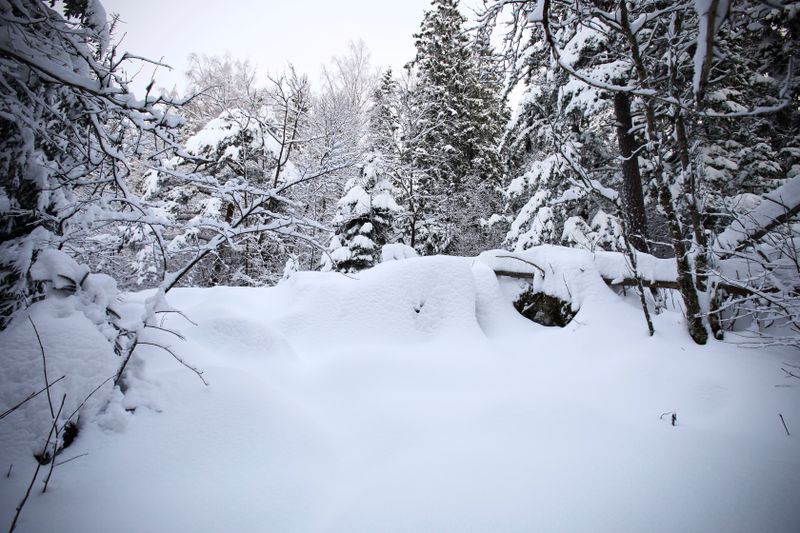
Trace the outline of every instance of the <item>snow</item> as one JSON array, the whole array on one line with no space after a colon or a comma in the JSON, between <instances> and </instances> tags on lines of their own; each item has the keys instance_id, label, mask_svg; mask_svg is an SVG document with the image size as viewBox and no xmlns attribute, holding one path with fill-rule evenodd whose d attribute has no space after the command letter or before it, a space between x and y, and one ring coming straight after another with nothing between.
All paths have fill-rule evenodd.
<instances>
[{"instance_id":1,"label":"snow","mask_svg":"<svg viewBox=\"0 0 800 533\"><path fill-rule=\"evenodd\" d=\"M185 144L185 148L188 153L194 156L201 157L208 157L221 145L226 142L230 142L242 132L242 122L248 123L243 113L235 110L233 111L225 111L217 118L210 121L197 133L188 139ZM255 123L251 127L256 128Z\"/></svg>"},{"instance_id":2,"label":"snow","mask_svg":"<svg viewBox=\"0 0 800 533\"><path fill-rule=\"evenodd\" d=\"M341 246L339 245L335 246L331 246L332 249L330 253L330 259L332 259L334 263L340 263L349 260L352 256L352 251L350 248Z\"/></svg>"},{"instance_id":3,"label":"snow","mask_svg":"<svg viewBox=\"0 0 800 533\"><path fill-rule=\"evenodd\" d=\"M667 311L654 317L656 334L649 338L639 309L607 287L601 277L623 268L616 256L543 245L517 255L494 250L477 258L429 257L390 261L356 274L297 272L275 288L175 289L167 298L196 324L169 314L161 325L181 330L187 341L154 331L151 335L203 370L211 385L206 387L162 351L142 345L133 364L126 395L108 417L118 425L86 423L64 458L90 454L57 467L47 495L34 490L17 526L20 532L55 531L210 531L507 531L796 532L800 527L796 495L800 486L800 387L782 376L783 361L798 365L798 354L779 350L746 351L715 341L702 348L692 344L680 314ZM569 298L580 311L566 328L546 328L523 319L510 306L521 280L498 279L492 270L528 268L536 288ZM0 457L15 464L11 476L0 480L0 513L9 521L35 466L26 451L9 446L9 418L0 422ZM46 345L77 356L101 342L79 326L81 315L72 313L61 323L44 308L36 308L36 320L49 330ZM0 335L3 362L39 356L22 324ZM127 294L120 312L136 316L150 293ZM31 391L2 382L3 403ZM32 385L42 369L29 365L25 375ZM661 262L642 266L656 276L664 275ZM793 435L786 435L777 414L781 413ZM677 412L676 428L662 413Z\"/></svg>"},{"instance_id":4,"label":"snow","mask_svg":"<svg viewBox=\"0 0 800 533\"><path fill-rule=\"evenodd\" d=\"M11 201L6 192L5 188L0 187L0 213L6 213L10 211L11 207Z\"/></svg>"},{"instance_id":5,"label":"snow","mask_svg":"<svg viewBox=\"0 0 800 533\"><path fill-rule=\"evenodd\" d=\"M513 179L507 189L507 194L512 197L520 195L528 188L535 188L537 185L545 183L551 179L551 177L561 163L558 155L553 154L548 156L543 161L536 161L531 164L531 169L523 175Z\"/></svg>"},{"instance_id":6,"label":"snow","mask_svg":"<svg viewBox=\"0 0 800 533\"><path fill-rule=\"evenodd\" d=\"M536 22L540 23L544 21L544 0L537 0L534 10L528 15L528 21L534 23Z\"/></svg>"},{"instance_id":7,"label":"snow","mask_svg":"<svg viewBox=\"0 0 800 533\"><path fill-rule=\"evenodd\" d=\"M401 212L402 208L398 205L392 196L388 193L381 193L376 195L372 200L372 207L375 209L381 209L389 211L397 212Z\"/></svg>"},{"instance_id":8,"label":"snow","mask_svg":"<svg viewBox=\"0 0 800 533\"><path fill-rule=\"evenodd\" d=\"M86 24L96 32L98 39L99 48L98 52L101 57L105 55L107 51L110 39L109 31L110 27L107 14L105 9L99 0L87 0L85 12Z\"/></svg>"},{"instance_id":9,"label":"snow","mask_svg":"<svg viewBox=\"0 0 800 533\"><path fill-rule=\"evenodd\" d=\"M397 261L415 257L419 255L413 247L400 243L390 243L384 245L381 250L381 262Z\"/></svg>"},{"instance_id":10,"label":"snow","mask_svg":"<svg viewBox=\"0 0 800 533\"><path fill-rule=\"evenodd\" d=\"M546 205L550 196L550 190L543 189L538 191L528 200L512 223L506 238L506 242L514 243L515 249L518 251L540 243L544 240L542 236L547 232L551 232L553 228L551 220L552 216L552 208Z\"/></svg>"},{"instance_id":11,"label":"snow","mask_svg":"<svg viewBox=\"0 0 800 533\"><path fill-rule=\"evenodd\" d=\"M347 192L338 202L339 207L349 207L349 213L358 216L364 215L370 212L372 205L372 200L369 194L365 191L363 187L359 185L353 185Z\"/></svg>"},{"instance_id":12,"label":"snow","mask_svg":"<svg viewBox=\"0 0 800 533\"><path fill-rule=\"evenodd\" d=\"M55 289L61 289L71 285L76 285L82 281L89 273L89 269L84 265L80 265L68 255L57 250L51 249L41 251L30 270L31 278L35 281L52 281Z\"/></svg>"},{"instance_id":13,"label":"snow","mask_svg":"<svg viewBox=\"0 0 800 533\"><path fill-rule=\"evenodd\" d=\"M83 425L99 416L111 424L116 413L113 406L100 413L114 394L109 378L115 375L118 363L111 344L90 319L81 313L77 295L65 298L52 298L33 304L29 310L29 315L15 321L0 334L0 350L3 354L0 369L0 411L4 411L44 387L45 369L35 331L39 334L45 354L48 382L52 383L62 376L66 376L50 388L54 412L58 411L63 396L65 402L58 424L63 425L95 388L106 382L89 400L79 418ZM42 452L52 421L47 395L42 393L0 422L0 455L6 463L22 466L31 463L33 454Z\"/></svg>"},{"instance_id":14,"label":"snow","mask_svg":"<svg viewBox=\"0 0 800 533\"><path fill-rule=\"evenodd\" d=\"M216 118L210 121L198 132L189 138L185 144L186 153L190 156L218 162L229 160L238 160L243 157L242 149L247 148L250 153L262 153L276 160L281 152L281 147L271 128L276 123L271 111L264 106L254 111L234 109L224 111ZM287 183L300 179L300 173L292 161L282 161L283 167L281 171L281 179Z\"/></svg>"},{"instance_id":15,"label":"snow","mask_svg":"<svg viewBox=\"0 0 800 533\"><path fill-rule=\"evenodd\" d=\"M374 241L365 235L355 235L351 241L351 245L352 249L371 250L375 249L375 245Z\"/></svg>"},{"instance_id":16,"label":"snow","mask_svg":"<svg viewBox=\"0 0 800 533\"><path fill-rule=\"evenodd\" d=\"M719 251L732 251L787 212L800 205L800 176L795 176L773 191L765 195L762 200L747 213L736 218L718 237L714 247ZM747 204L751 205L756 204L752 197L742 197L739 209Z\"/></svg>"},{"instance_id":17,"label":"snow","mask_svg":"<svg viewBox=\"0 0 800 533\"><path fill-rule=\"evenodd\" d=\"M596 114L610 107L609 99L598 89L574 77L562 87L559 95L562 107L565 113L578 111L587 116ZM630 69L630 63L626 61L616 61L598 65L590 68L580 70L587 77L599 83L610 84L619 79L623 79Z\"/></svg>"},{"instance_id":18,"label":"snow","mask_svg":"<svg viewBox=\"0 0 800 533\"><path fill-rule=\"evenodd\" d=\"M575 34L564 47L561 53L561 59L567 66L574 66L586 51L587 47L594 47L606 42L606 38L601 31L596 28L602 27L597 20L592 19L584 24L580 25Z\"/></svg>"},{"instance_id":19,"label":"snow","mask_svg":"<svg viewBox=\"0 0 800 533\"><path fill-rule=\"evenodd\" d=\"M693 90L697 98L700 95L701 85L702 70L708 54L713 54L713 50L709 51L708 46L709 15L714 16L713 26L712 31L716 33L724 20L728 11L729 5L729 0L719 0L717 4L715 13L711 15L712 0L694 0L694 8L698 16L698 31L696 43L696 47L693 59L694 70L693 75ZM712 44L715 36L711 35Z\"/></svg>"}]
</instances>

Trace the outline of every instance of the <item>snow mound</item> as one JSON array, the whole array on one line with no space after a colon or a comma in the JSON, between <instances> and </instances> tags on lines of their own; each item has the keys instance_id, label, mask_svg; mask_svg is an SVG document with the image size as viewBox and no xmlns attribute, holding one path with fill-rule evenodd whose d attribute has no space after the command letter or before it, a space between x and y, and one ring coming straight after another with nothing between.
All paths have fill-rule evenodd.
<instances>
[{"instance_id":1,"label":"snow mound","mask_svg":"<svg viewBox=\"0 0 800 533\"><path fill-rule=\"evenodd\" d=\"M4 412L34 393L45 388L45 369L41 350L36 334L38 332L45 355L47 377L50 384L64 376L49 389L54 410L57 414L63 397L64 403L57 425L63 426L86 399L86 403L80 410L81 423L94 418L105 408L113 393L112 379L120 361L113 351L113 346L92 321L76 308L76 296L63 299L51 298L34 304L29 311L30 320L23 316L12 322L6 330L0 332L0 411ZM7 459L31 456L42 451L52 424L52 417L47 395L42 392L5 418L0 433L0 455Z\"/></svg>"},{"instance_id":2,"label":"snow mound","mask_svg":"<svg viewBox=\"0 0 800 533\"><path fill-rule=\"evenodd\" d=\"M588 321L597 326L618 327L619 322L614 315L619 312L629 316L634 311L608 287L599 267L604 266L606 271L611 270L611 265L615 266L620 276L624 275L624 259L621 254L605 256L605 261L595 262L596 255L588 251L584 250L547 245L542 245L520 252L509 252L498 250L484 252L478 257L477 261L487 265L495 272L529 273L531 277L526 284L514 283L521 288L526 285L532 287L535 292L541 292L558 298L572 304L572 309L579 312L578 318L584 323ZM609 261L613 257L620 261Z\"/></svg>"},{"instance_id":3,"label":"snow mound","mask_svg":"<svg viewBox=\"0 0 800 533\"><path fill-rule=\"evenodd\" d=\"M397 261L417 257L419 255L413 247L400 243L390 243L383 246L381 250L382 262Z\"/></svg>"},{"instance_id":4,"label":"snow mound","mask_svg":"<svg viewBox=\"0 0 800 533\"><path fill-rule=\"evenodd\" d=\"M469 258L429 257L384 263L356 275L304 272L299 273L278 288L291 291L293 296L285 315L277 324L278 329L294 342L304 343L309 341L342 344L370 342L390 342L403 343L421 341L448 331L459 331L466 335L482 333L476 318L476 289Z\"/></svg>"}]
</instances>

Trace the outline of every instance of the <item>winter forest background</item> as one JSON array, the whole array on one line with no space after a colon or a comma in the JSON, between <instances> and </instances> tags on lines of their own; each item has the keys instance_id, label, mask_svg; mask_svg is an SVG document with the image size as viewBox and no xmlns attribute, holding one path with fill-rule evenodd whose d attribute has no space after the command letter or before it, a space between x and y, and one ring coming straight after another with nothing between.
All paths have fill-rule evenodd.
<instances>
[{"instance_id":1,"label":"winter forest background","mask_svg":"<svg viewBox=\"0 0 800 533\"><path fill-rule=\"evenodd\" d=\"M658 337L661 313L681 314L681 328L653 342L671 343L687 334L697 346L724 342L761 349L776 348L785 360L800 348L800 79L797 68L800 3L786 0L571 1L565 0L487 0L474 14L460 8L457 0L433 0L412 37L417 52L402 69L378 69L362 41L327 62L317 83L290 65L284 71L267 73L236 57L192 55L183 90L163 90L157 77L135 92L131 75L158 64L120 46L119 20L96 0L0 1L0 336L4 335L2 418L47 398L46 402L13 427L14 439L25 433L26 453L46 472L75 437L83 408L99 414L126 395L138 377L137 354L144 349L160 350L205 380L202 368L152 333L182 335L164 324L165 317L185 312L169 298L175 288L282 286L304 271L336 272L355 279L378 264L431 256L482 257L496 274L529 283L512 298L518 311L542 325L568 325L595 288L576 295L574 265L589 269L638 311L629 327ZM65 308L79 315L93 355L49 378L41 330ZM781 367L790 381L800 373L794 362Z\"/></svg>"},{"instance_id":2,"label":"winter forest background","mask_svg":"<svg viewBox=\"0 0 800 533\"><path fill-rule=\"evenodd\" d=\"M378 72L361 42L325 67L319 87L291 67L279 74L259 74L246 62L230 57L192 56L185 94L162 94L152 82L141 96L129 92L127 74L144 60L115 48L115 20L95 2L65 2L62 13L39 3L6 5L3 165L3 324L42 293L44 285L69 272L31 270L38 257L68 256L84 268L111 276L119 288L273 284L293 270L330 269L353 273L376 264L384 244L403 244L421 255L444 254L470 256L498 247L519 251L545 243L624 252L635 262L634 250L677 259L679 290L689 313L693 337L702 344L706 322L717 337L729 329L759 330L776 321L789 329L776 335L793 344L798 269L793 221L797 212L798 110L793 54L797 29L794 4L713 2L714 17L706 4L509 2L489 2L476 19L468 21L454 2L434 2L413 38L417 52L401 72ZM510 110L509 94L521 94Z\"/></svg>"}]
</instances>

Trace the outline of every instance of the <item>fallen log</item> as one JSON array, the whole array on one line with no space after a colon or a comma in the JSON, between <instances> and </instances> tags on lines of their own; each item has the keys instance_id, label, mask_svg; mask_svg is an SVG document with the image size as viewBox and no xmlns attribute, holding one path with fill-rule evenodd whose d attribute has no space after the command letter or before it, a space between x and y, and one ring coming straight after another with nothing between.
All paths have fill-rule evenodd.
<instances>
[{"instance_id":1,"label":"fallen log","mask_svg":"<svg viewBox=\"0 0 800 533\"><path fill-rule=\"evenodd\" d=\"M679 289L677 281L669 280L650 280L642 279L641 282L644 288L667 289ZM739 285L734 285L726 283L720 283L716 286L718 290L723 290L727 293L742 296L758 295L755 292ZM635 287L638 281L634 278L629 278L617 279L603 278L604 282L611 287ZM523 272L503 270L495 270L496 276L508 277L517 279L530 280L534 277L530 272ZM761 291L766 293L777 292L776 288L771 288Z\"/></svg>"}]
</instances>

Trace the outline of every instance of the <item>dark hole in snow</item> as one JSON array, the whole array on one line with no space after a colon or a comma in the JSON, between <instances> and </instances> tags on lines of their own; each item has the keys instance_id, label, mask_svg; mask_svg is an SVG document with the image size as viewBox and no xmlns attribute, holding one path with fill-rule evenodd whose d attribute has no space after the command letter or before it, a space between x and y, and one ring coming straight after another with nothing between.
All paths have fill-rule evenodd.
<instances>
[{"instance_id":1,"label":"dark hole in snow","mask_svg":"<svg viewBox=\"0 0 800 533\"><path fill-rule=\"evenodd\" d=\"M65 425L62 431L62 442L60 447L56 451L56 456L73 443L79 432L79 428L77 424L69 420ZM34 458L42 465L49 464L53 459L52 446L48 446L48 449L34 454Z\"/></svg>"},{"instance_id":2,"label":"dark hole in snow","mask_svg":"<svg viewBox=\"0 0 800 533\"><path fill-rule=\"evenodd\" d=\"M520 314L532 321L545 326L555 326L564 327L571 322L577 312L573 311L570 303L553 296L548 295L540 292L534 292L533 289L529 288L518 296L517 300L514 302L514 306Z\"/></svg>"}]
</instances>

